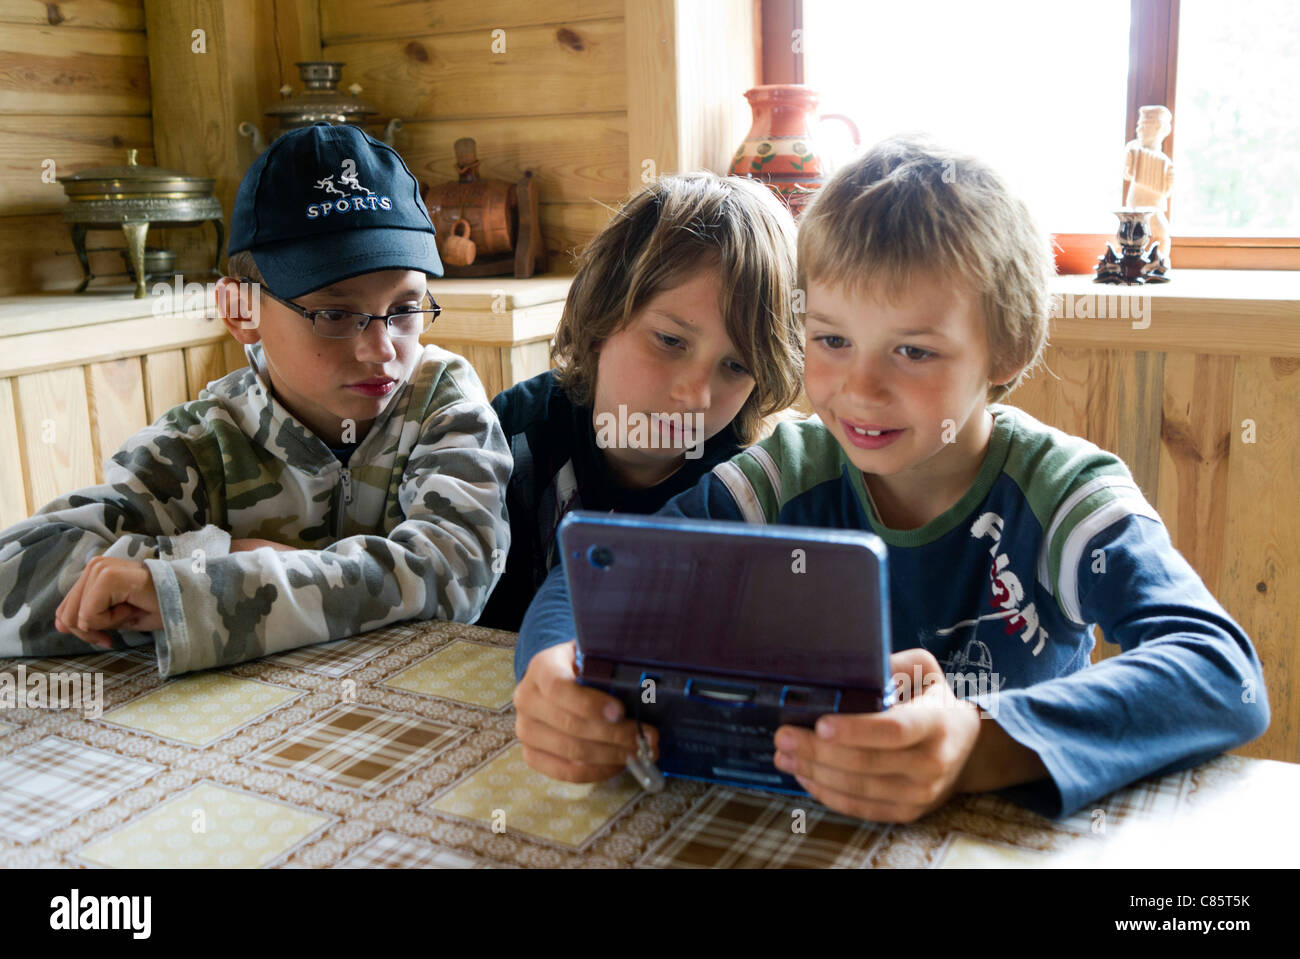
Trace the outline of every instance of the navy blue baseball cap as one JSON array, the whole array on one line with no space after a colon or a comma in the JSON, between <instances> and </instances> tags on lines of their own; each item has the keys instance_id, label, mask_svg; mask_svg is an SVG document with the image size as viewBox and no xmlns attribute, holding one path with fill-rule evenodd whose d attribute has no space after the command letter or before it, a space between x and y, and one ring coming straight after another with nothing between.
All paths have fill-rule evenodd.
<instances>
[{"instance_id":1,"label":"navy blue baseball cap","mask_svg":"<svg viewBox=\"0 0 1300 959\"><path fill-rule=\"evenodd\" d=\"M232 216L229 254L250 250L267 285L276 294L288 300L353 276L384 269L411 269L442 277L443 267L434 241L435 229L419 193L419 184L396 151L353 125L318 123L281 134L254 162L239 185Z\"/></svg>"}]
</instances>

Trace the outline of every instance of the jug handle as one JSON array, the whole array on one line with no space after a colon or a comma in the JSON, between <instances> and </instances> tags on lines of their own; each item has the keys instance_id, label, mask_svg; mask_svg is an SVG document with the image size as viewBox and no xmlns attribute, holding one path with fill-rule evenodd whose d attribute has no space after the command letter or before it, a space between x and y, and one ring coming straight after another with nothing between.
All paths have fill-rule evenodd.
<instances>
[{"instance_id":1,"label":"jug handle","mask_svg":"<svg viewBox=\"0 0 1300 959\"><path fill-rule=\"evenodd\" d=\"M855 147L860 147L860 133L856 124L851 118L844 114L832 113L819 116L819 122L831 119L840 120L848 126Z\"/></svg>"}]
</instances>

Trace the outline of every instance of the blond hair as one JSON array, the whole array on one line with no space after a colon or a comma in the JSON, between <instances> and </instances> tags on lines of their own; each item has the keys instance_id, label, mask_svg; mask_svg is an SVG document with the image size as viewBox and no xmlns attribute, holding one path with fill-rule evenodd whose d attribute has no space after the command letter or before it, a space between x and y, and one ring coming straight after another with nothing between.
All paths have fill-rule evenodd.
<instances>
[{"instance_id":1,"label":"blond hair","mask_svg":"<svg viewBox=\"0 0 1300 959\"><path fill-rule=\"evenodd\" d=\"M1047 342L1051 302L1048 284L1055 271L1049 240L1036 226L1027 207L992 169L977 159L939 147L923 139L909 137L886 140L839 170L814 198L800 222L798 245L798 283L805 291L810 280L860 292L869 287L881 289L892 300L919 277L927 274L969 284L979 301L986 323L988 348L994 369L1019 371L1010 381L988 387L987 402L999 401L1013 391L1041 359Z\"/></svg>"},{"instance_id":2,"label":"blond hair","mask_svg":"<svg viewBox=\"0 0 1300 959\"><path fill-rule=\"evenodd\" d=\"M764 419L790 406L799 395L803 369L802 326L793 309L795 231L791 215L770 190L755 181L706 173L664 175L632 197L582 252L557 331L552 356L561 385L576 405L590 405L594 396L599 344L631 323L635 315L657 294L685 282L702 269L715 266L720 272L722 295L720 306L727 332L756 385L732 423L741 444L756 442L762 432Z\"/></svg>"}]
</instances>

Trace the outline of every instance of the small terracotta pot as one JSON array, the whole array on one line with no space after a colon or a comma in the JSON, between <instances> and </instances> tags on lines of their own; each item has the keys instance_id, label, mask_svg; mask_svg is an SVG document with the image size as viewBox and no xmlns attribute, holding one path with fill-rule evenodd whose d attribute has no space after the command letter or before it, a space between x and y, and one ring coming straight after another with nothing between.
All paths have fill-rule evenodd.
<instances>
[{"instance_id":1,"label":"small terracotta pot","mask_svg":"<svg viewBox=\"0 0 1300 959\"><path fill-rule=\"evenodd\" d=\"M1098 260L1105 252L1108 241L1115 240L1114 234L1055 234L1052 238L1058 275L1080 275L1094 272Z\"/></svg>"}]
</instances>

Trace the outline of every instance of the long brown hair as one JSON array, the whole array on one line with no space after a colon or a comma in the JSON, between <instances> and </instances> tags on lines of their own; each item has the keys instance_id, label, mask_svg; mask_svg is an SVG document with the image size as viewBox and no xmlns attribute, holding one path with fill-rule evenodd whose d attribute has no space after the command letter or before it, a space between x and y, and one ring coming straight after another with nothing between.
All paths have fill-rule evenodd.
<instances>
[{"instance_id":1,"label":"long brown hair","mask_svg":"<svg viewBox=\"0 0 1300 959\"><path fill-rule=\"evenodd\" d=\"M722 292L721 312L730 338L756 384L732 424L740 443L749 444L759 439L764 418L791 405L800 393L803 368L802 320L793 311L795 229L790 214L770 190L755 181L706 173L664 175L633 196L584 250L562 314L552 355L561 384L576 405L587 405L593 400L598 362L597 345L632 322L638 311L658 293L681 284L704 267L719 269Z\"/></svg>"}]
</instances>

